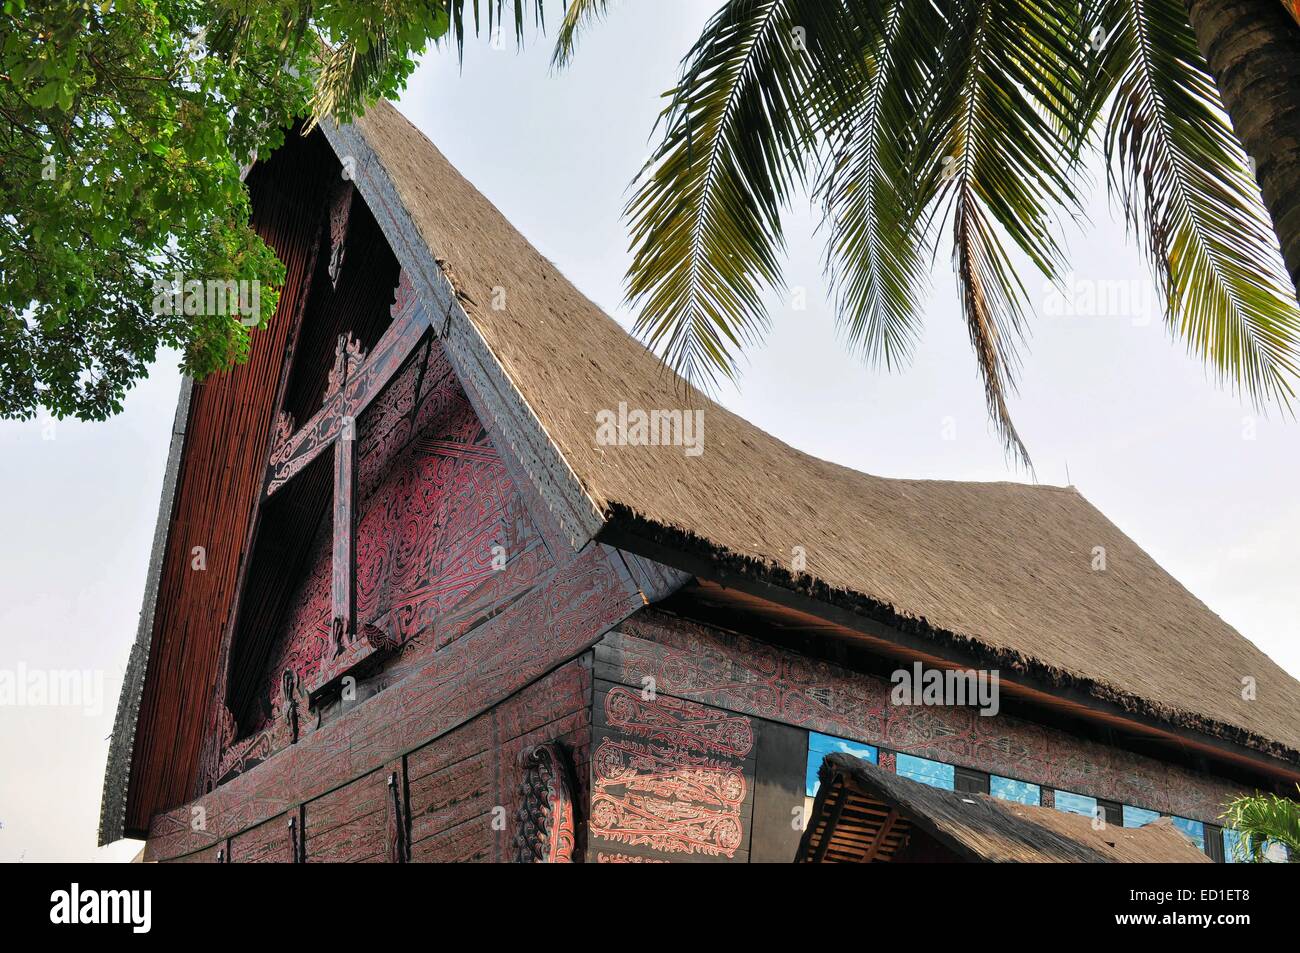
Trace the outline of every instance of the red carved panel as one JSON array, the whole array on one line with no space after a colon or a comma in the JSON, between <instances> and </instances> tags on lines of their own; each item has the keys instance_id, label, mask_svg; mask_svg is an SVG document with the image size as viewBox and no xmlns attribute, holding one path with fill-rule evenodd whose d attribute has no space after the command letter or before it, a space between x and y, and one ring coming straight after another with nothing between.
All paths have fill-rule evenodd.
<instances>
[{"instance_id":1,"label":"red carved panel","mask_svg":"<svg viewBox=\"0 0 1300 953\"><path fill-rule=\"evenodd\" d=\"M389 771L381 770L371 773L306 804L304 808L305 857L308 862L383 862L389 859L388 829L390 790L387 782Z\"/></svg>"},{"instance_id":2,"label":"red carved panel","mask_svg":"<svg viewBox=\"0 0 1300 953\"><path fill-rule=\"evenodd\" d=\"M648 854L653 857L745 859L752 797L754 732L750 718L661 694L652 698L618 685L598 697L598 721L591 764L591 802L588 835L597 860L605 847L629 848L615 853Z\"/></svg>"},{"instance_id":3,"label":"red carved panel","mask_svg":"<svg viewBox=\"0 0 1300 953\"><path fill-rule=\"evenodd\" d=\"M394 650L439 624L428 650L453 640L533 586L555 562L531 522L504 466L437 344L424 347L362 417L356 443L356 638L345 638L344 654L336 661L330 593L337 588L326 527L319 536L310 568L292 599L276 652L264 675L266 719L285 706L280 681L283 671L293 671L300 686L314 687L345 670L376 647L365 640L370 635Z\"/></svg>"},{"instance_id":4,"label":"red carved panel","mask_svg":"<svg viewBox=\"0 0 1300 953\"><path fill-rule=\"evenodd\" d=\"M287 815L279 815L231 838L230 863L293 863L293 844Z\"/></svg>"},{"instance_id":5,"label":"red carved panel","mask_svg":"<svg viewBox=\"0 0 1300 953\"><path fill-rule=\"evenodd\" d=\"M556 670L500 705L447 735L412 752L406 760L410 797L412 861L459 859L468 851L474 860L509 860L518 830L519 787L525 778L522 754L542 744L560 748L573 765L573 777L585 778L588 768L591 681L589 660L579 659ZM569 803L584 804L585 787L580 786ZM567 823L568 838L576 843L578 832Z\"/></svg>"},{"instance_id":6,"label":"red carved panel","mask_svg":"<svg viewBox=\"0 0 1300 953\"><path fill-rule=\"evenodd\" d=\"M523 777L519 790L520 803L515 818L513 861L524 863L573 863L577 850L577 821L571 770L565 750L559 745L550 742L526 748L522 756Z\"/></svg>"}]
</instances>

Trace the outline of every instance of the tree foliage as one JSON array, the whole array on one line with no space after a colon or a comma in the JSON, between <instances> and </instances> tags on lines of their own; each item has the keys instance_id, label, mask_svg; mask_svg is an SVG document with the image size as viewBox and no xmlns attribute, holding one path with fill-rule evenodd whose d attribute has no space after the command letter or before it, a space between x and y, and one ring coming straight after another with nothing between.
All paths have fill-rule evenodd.
<instances>
[{"instance_id":1,"label":"tree foliage","mask_svg":"<svg viewBox=\"0 0 1300 953\"><path fill-rule=\"evenodd\" d=\"M1170 329L1222 379L1260 403L1291 399L1300 351L1300 310L1252 174L1177 0L723 0L684 60L661 120L661 140L627 207L634 252L627 293L639 310L637 331L691 382L706 385L735 375L738 354L767 331L766 293L783 289L783 215L791 197L807 189L821 205L837 320L850 350L892 368L907 362L920 327L930 256L947 246L991 416L1012 456L1029 461L1007 405L1031 306L1022 269L1061 282L1069 271L1060 222L1082 217L1083 164L1099 150L1112 189L1156 276ZM274 148L293 117L351 119L376 97L398 95L429 41L441 39L461 53L468 35L509 33L520 43L528 24L545 29L545 0L47 0L3 0L0 82L0 190L6 206L0 236L0 416L30 416L42 404L59 414L106 417L163 344L183 350L186 371L200 377L246 356L251 329L234 315L156 313L154 288L174 277L258 279L263 317L270 314L283 269L247 225L248 204L238 171L248 156ZM609 0L552 0L560 12L553 64L569 63L578 37L611 10Z\"/></svg>"},{"instance_id":2,"label":"tree foliage","mask_svg":"<svg viewBox=\"0 0 1300 953\"><path fill-rule=\"evenodd\" d=\"M1229 804L1223 818L1226 825L1240 833L1239 848L1242 855L1237 860L1261 862L1266 861L1266 851L1269 845L1276 843L1285 845L1293 859L1300 857L1300 802L1275 795L1258 794L1237 798Z\"/></svg>"},{"instance_id":3,"label":"tree foliage","mask_svg":"<svg viewBox=\"0 0 1300 953\"><path fill-rule=\"evenodd\" d=\"M99 420L119 411L127 388L145 374L160 345L180 350L185 372L199 378L247 358L251 332L273 312L285 269L251 228L241 166L277 147L294 120L316 109L345 118L379 95L394 95L413 69L415 56L447 29L447 10L425 3L282 0L116 0L94 3L83 0L4 0L0 19L0 417L31 417L43 406L56 415ZM257 283L257 315L220 305L167 308L160 289L240 280Z\"/></svg>"}]
</instances>

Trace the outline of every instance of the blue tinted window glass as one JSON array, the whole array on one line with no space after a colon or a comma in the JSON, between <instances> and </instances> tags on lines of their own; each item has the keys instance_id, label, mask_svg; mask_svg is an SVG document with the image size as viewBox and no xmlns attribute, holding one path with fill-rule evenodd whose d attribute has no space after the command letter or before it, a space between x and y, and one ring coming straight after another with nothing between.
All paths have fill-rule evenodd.
<instances>
[{"instance_id":1,"label":"blue tinted window glass","mask_svg":"<svg viewBox=\"0 0 1300 953\"><path fill-rule=\"evenodd\" d=\"M1247 859L1242 852L1245 848L1244 840L1239 832L1230 828L1224 828L1222 832L1224 844L1224 859L1226 863L1234 863L1243 862Z\"/></svg>"},{"instance_id":2,"label":"blue tinted window glass","mask_svg":"<svg viewBox=\"0 0 1300 953\"><path fill-rule=\"evenodd\" d=\"M878 751L876 747L861 743L814 732L809 732L809 750L806 777L806 796L814 796L819 785L818 772L825 756L832 753L846 753L874 764L878 763Z\"/></svg>"},{"instance_id":3,"label":"blue tinted window glass","mask_svg":"<svg viewBox=\"0 0 1300 953\"><path fill-rule=\"evenodd\" d=\"M1222 832L1224 844L1224 858L1226 863L1245 862L1249 861L1247 840L1236 830L1229 828L1224 828ZM1289 852L1285 845L1275 841L1266 841L1264 846L1263 857L1264 862L1287 863Z\"/></svg>"},{"instance_id":4,"label":"blue tinted window glass","mask_svg":"<svg viewBox=\"0 0 1300 953\"><path fill-rule=\"evenodd\" d=\"M1123 826L1127 828L1138 828L1157 820L1160 816L1157 812L1128 805L1123 805Z\"/></svg>"},{"instance_id":5,"label":"blue tinted window glass","mask_svg":"<svg viewBox=\"0 0 1300 953\"><path fill-rule=\"evenodd\" d=\"M1041 801L1041 791L1039 785L993 775L990 779L990 794L995 797L1003 799L1031 805L1039 805Z\"/></svg>"},{"instance_id":6,"label":"blue tinted window glass","mask_svg":"<svg viewBox=\"0 0 1300 953\"><path fill-rule=\"evenodd\" d=\"M1205 841L1204 826L1202 822L1174 816L1171 820L1176 828L1188 836L1204 851Z\"/></svg>"},{"instance_id":7,"label":"blue tinted window glass","mask_svg":"<svg viewBox=\"0 0 1300 953\"><path fill-rule=\"evenodd\" d=\"M897 774L928 785L949 790L954 790L955 772L953 766L939 762L899 753L896 760L896 770Z\"/></svg>"},{"instance_id":8,"label":"blue tinted window glass","mask_svg":"<svg viewBox=\"0 0 1300 953\"><path fill-rule=\"evenodd\" d=\"M1096 798L1076 794L1069 792L1056 790L1054 802L1056 809L1060 811L1079 814L1089 817L1095 817L1097 808Z\"/></svg>"}]
</instances>

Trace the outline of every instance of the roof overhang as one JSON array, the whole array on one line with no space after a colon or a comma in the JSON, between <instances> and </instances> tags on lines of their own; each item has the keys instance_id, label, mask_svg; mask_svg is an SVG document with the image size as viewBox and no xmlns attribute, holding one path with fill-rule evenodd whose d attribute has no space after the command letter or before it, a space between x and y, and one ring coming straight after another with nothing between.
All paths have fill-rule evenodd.
<instances>
[{"instance_id":1,"label":"roof overhang","mask_svg":"<svg viewBox=\"0 0 1300 953\"><path fill-rule=\"evenodd\" d=\"M732 554L712 551L705 541L686 538L672 529L648 525L632 514L617 509L599 538L604 542L694 576L699 584L692 598L734 612L761 619L782 630L852 640L889 657L945 669L998 669L1001 689L1009 695L1067 715L1145 737L1177 751L1192 749L1211 759L1229 763L1288 785L1300 782L1300 753L1237 727L1191 714L1158 709L1136 695L1122 693L1019 656L996 653L976 640L930 627L925 620L903 617L892 609L856 594L837 592Z\"/></svg>"}]
</instances>

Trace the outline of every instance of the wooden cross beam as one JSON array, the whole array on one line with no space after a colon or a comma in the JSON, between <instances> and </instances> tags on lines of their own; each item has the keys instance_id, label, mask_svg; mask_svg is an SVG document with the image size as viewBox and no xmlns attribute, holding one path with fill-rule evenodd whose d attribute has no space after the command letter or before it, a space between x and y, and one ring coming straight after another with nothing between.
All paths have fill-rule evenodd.
<instances>
[{"instance_id":1,"label":"wooden cross beam","mask_svg":"<svg viewBox=\"0 0 1300 953\"><path fill-rule=\"evenodd\" d=\"M416 297L404 271L396 290L391 324L368 357L350 334L340 335L322 407L303 427L295 431L292 416L282 411L278 419L265 484L264 497L269 498L331 446L334 453L333 529L331 588L331 627L337 660L343 655L356 633L355 602L356 575L355 536L357 419L399 371L424 338L432 321ZM322 668L333 677L342 674L327 664Z\"/></svg>"}]
</instances>

